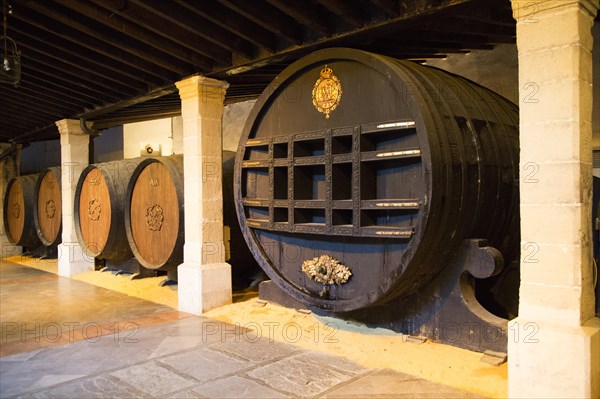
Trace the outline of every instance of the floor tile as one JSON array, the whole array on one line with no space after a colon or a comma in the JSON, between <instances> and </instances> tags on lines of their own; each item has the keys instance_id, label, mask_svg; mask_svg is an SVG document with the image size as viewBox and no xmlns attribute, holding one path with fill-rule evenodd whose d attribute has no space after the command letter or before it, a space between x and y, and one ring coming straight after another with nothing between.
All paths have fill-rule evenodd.
<instances>
[{"instance_id":1,"label":"floor tile","mask_svg":"<svg viewBox=\"0 0 600 399\"><path fill-rule=\"evenodd\" d=\"M71 398L89 399L102 398L120 398L127 399L142 398L146 396L145 394L136 390L117 380L111 379L103 376L79 380L64 384L45 390L26 395L23 397L39 399L54 398L58 399Z\"/></svg>"},{"instance_id":2,"label":"floor tile","mask_svg":"<svg viewBox=\"0 0 600 399\"><path fill-rule=\"evenodd\" d=\"M181 376L153 362L143 364L134 366L109 374L128 384L148 395L160 397L164 397L180 389L192 386L197 382Z\"/></svg>"},{"instance_id":3,"label":"floor tile","mask_svg":"<svg viewBox=\"0 0 600 399\"><path fill-rule=\"evenodd\" d=\"M259 363L276 359L302 351L303 350L292 345L288 345L276 342L271 342L267 339L262 338L258 340L249 340L243 338L237 342L232 340L227 342L220 342L210 346L213 349L229 353L254 362Z\"/></svg>"},{"instance_id":4,"label":"floor tile","mask_svg":"<svg viewBox=\"0 0 600 399\"><path fill-rule=\"evenodd\" d=\"M387 369L377 371L327 393L323 398L363 398L367 397L372 398L480 398L480 396L439 384L437 384L406 374Z\"/></svg>"},{"instance_id":5,"label":"floor tile","mask_svg":"<svg viewBox=\"0 0 600 399\"><path fill-rule=\"evenodd\" d=\"M194 388L194 391L206 397L213 398L272 398L286 398L290 397L249 379L237 376L230 377L204 384L197 388Z\"/></svg>"},{"instance_id":6,"label":"floor tile","mask_svg":"<svg viewBox=\"0 0 600 399\"><path fill-rule=\"evenodd\" d=\"M237 372L253 364L240 359L236 359L232 357L219 352L204 348L199 349L168 357L159 360L160 364L165 364L177 370L192 376L200 381L205 381Z\"/></svg>"},{"instance_id":7,"label":"floor tile","mask_svg":"<svg viewBox=\"0 0 600 399\"><path fill-rule=\"evenodd\" d=\"M248 376L261 382L271 387L288 393L296 397L308 397L317 395L336 385L346 381L353 377L329 367L325 364L320 365L307 363L295 357L291 357L275 362L251 371L247 373Z\"/></svg>"},{"instance_id":8,"label":"floor tile","mask_svg":"<svg viewBox=\"0 0 600 399\"><path fill-rule=\"evenodd\" d=\"M312 352L305 352L295 356L295 359L305 363L317 366L324 365L342 372L354 375L361 374L367 371L368 369L356 363L341 357L331 355L323 353L311 351Z\"/></svg>"}]
</instances>

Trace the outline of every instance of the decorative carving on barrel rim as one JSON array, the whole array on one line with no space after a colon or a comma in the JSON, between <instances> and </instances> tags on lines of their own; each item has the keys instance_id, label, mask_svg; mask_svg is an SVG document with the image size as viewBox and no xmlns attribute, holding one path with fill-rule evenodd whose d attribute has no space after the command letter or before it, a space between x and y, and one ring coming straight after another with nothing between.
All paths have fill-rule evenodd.
<instances>
[{"instance_id":1,"label":"decorative carving on barrel rim","mask_svg":"<svg viewBox=\"0 0 600 399\"><path fill-rule=\"evenodd\" d=\"M333 70L326 65L320 72L320 78L316 81L312 91L312 100L313 104L317 110L325 115L326 119L328 119L330 113L336 109L340 102L342 93L341 81L333 74Z\"/></svg>"},{"instance_id":2,"label":"decorative carving on barrel rim","mask_svg":"<svg viewBox=\"0 0 600 399\"><path fill-rule=\"evenodd\" d=\"M98 221L100 219L101 211L101 203L99 199L95 198L91 200L90 199L88 206L88 215L90 219L94 221Z\"/></svg>"},{"instance_id":3,"label":"decorative carving on barrel rim","mask_svg":"<svg viewBox=\"0 0 600 399\"><path fill-rule=\"evenodd\" d=\"M162 227L164 219L164 213L162 207L159 205L154 205L147 208L146 217L146 224L149 229L153 231L160 231Z\"/></svg>"}]
</instances>

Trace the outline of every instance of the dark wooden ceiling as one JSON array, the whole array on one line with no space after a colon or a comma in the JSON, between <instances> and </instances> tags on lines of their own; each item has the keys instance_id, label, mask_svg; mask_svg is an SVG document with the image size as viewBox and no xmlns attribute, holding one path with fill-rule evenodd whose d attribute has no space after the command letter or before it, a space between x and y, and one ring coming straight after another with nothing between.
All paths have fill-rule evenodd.
<instances>
[{"instance_id":1,"label":"dark wooden ceiling","mask_svg":"<svg viewBox=\"0 0 600 399\"><path fill-rule=\"evenodd\" d=\"M180 114L180 105L174 82L196 73L228 81L227 103L257 97L282 69L305 54L324 47L341 46L358 48L418 62L475 49L491 49L498 43L515 43L515 25L509 0L170 0L7 0L14 10L8 18L8 36L15 40L22 53L22 78L19 88L4 84L0 85L0 141L25 142L59 137L54 122L64 118L83 118L94 123L94 128L101 129L130 122Z\"/></svg>"}]
</instances>

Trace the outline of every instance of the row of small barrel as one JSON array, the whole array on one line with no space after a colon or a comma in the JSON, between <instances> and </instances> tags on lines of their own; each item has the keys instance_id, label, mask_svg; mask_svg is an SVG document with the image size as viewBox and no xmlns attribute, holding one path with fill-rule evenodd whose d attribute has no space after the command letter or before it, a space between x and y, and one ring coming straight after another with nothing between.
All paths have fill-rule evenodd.
<instances>
[{"instance_id":1,"label":"row of small barrel","mask_svg":"<svg viewBox=\"0 0 600 399\"><path fill-rule=\"evenodd\" d=\"M9 181L4 201L4 216L5 230L9 240L14 244L30 248L36 248L43 245L49 246L58 244L61 240L62 214L61 185L61 167L47 168L42 173L15 177Z\"/></svg>"},{"instance_id":2,"label":"row of small barrel","mask_svg":"<svg viewBox=\"0 0 600 399\"><path fill-rule=\"evenodd\" d=\"M184 220L183 158L180 154L167 157L130 159L89 165L82 172L76 188L73 212L78 239L85 253L89 256L110 261L116 264L128 260L134 255L141 265L148 269L171 271L183 262ZM8 237L14 244L32 248L55 245L61 242L61 168L49 168L39 174L16 177L9 182L4 202L5 225ZM231 227L231 237L237 247L247 248L236 220L231 185L235 153L226 151L223 156L224 223ZM247 258L246 254L240 254L239 258Z\"/></svg>"}]
</instances>

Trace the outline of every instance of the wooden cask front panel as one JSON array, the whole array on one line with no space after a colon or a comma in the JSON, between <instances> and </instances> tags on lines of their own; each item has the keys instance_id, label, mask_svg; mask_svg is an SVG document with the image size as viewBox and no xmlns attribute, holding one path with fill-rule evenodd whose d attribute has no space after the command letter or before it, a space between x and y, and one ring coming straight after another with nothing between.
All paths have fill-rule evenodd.
<instances>
[{"instance_id":1,"label":"wooden cask front panel","mask_svg":"<svg viewBox=\"0 0 600 399\"><path fill-rule=\"evenodd\" d=\"M19 180L15 179L9 189L5 210L5 214L8 237L12 242L17 243L21 240L24 228L25 211L25 205L24 196L21 184Z\"/></svg>"},{"instance_id":2,"label":"wooden cask front panel","mask_svg":"<svg viewBox=\"0 0 600 399\"><path fill-rule=\"evenodd\" d=\"M86 176L79 193L79 224L84 245L90 254L100 254L106 245L109 235L111 223L111 203L109 193L105 179L103 175L97 168L92 168Z\"/></svg>"},{"instance_id":3,"label":"wooden cask front panel","mask_svg":"<svg viewBox=\"0 0 600 399\"><path fill-rule=\"evenodd\" d=\"M37 221L40 238L44 244L48 245L54 243L57 239L61 228L62 216L62 202L60 180L53 170L49 170L41 179L38 185L37 196Z\"/></svg>"},{"instance_id":4,"label":"wooden cask front panel","mask_svg":"<svg viewBox=\"0 0 600 399\"><path fill-rule=\"evenodd\" d=\"M176 188L173 179L165 166L161 162L147 164L138 176L132 192L130 214L132 237L138 251L137 256L141 257L145 263L159 267L166 263L173 253L179 232L179 205Z\"/></svg>"},{"instance_id":5,"label":"wooden cask front panel","mask_svg":"<svg viewBox=\"0 0 600 399\"><path fill-rule=\"evenodd\" d=\"M257 101L246 123L237 154L234 179L236 208L242 231L254 256L270 278L285 292L307 305L338 312L347 312L382 304L398 297L407 297L421 290L443 272L466 238L485 239L502 253L507 263L519 256L518 211L518 110L514 104L466 79L409 62L351 49L336 48L318 51L297 61L285 69ZM316 281L320 273L329 279L328 268L308 267L325 254L344 265L352 276L340 283Z\"/></svg>"}]
</instances>

